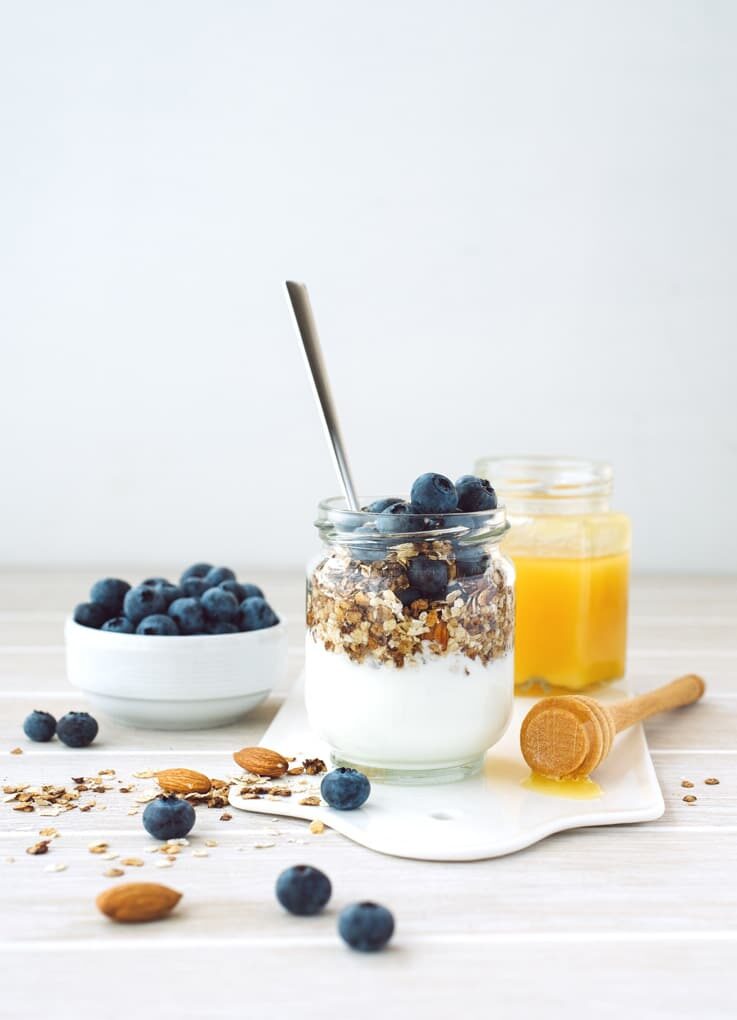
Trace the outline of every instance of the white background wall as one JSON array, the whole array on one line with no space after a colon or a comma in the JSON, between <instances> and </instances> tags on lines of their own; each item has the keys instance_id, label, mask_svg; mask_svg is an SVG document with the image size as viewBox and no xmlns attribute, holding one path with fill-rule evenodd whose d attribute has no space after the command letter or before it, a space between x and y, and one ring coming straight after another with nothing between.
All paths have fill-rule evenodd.
<instances>
[{"instance_id":1,"label":"white background wall","mask_svg":"<svg viewBox=\"0 0 737 1020\"><path fill-rule=\"evenodd\" d=\"M478 453L562 452L608 458L616 465L618 505L634 516L638 567L722 571L737 568L737 335L737 4L728 0L573 2L411 0L255 2L8 0L0 5L0 493L0 563L61 564L193 560L288 565L302 562L310 546L314 504L336 489L281 290L285 276L309 281L357 475L365 494L403 490L421 470L467 471Z\"/></svg>"}]
</instances>

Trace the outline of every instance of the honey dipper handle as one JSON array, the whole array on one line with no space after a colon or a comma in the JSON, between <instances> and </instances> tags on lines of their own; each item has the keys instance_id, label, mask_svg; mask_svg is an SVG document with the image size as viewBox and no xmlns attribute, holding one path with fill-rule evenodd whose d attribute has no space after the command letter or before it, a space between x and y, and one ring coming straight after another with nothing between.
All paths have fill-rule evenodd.
<instances>
[{"instance_id":1,"label":"honey dipper handle","mask_svg":"<svg viewBox=\"0 0 737 1020\"><path fill-rule=\"evenodd\" d=\"M694 674L688 674L654 690L607 707L617 733L654 714L687 705L700 699L705 692L705 684L702 678Z\"/></svg>"}]
</instances>

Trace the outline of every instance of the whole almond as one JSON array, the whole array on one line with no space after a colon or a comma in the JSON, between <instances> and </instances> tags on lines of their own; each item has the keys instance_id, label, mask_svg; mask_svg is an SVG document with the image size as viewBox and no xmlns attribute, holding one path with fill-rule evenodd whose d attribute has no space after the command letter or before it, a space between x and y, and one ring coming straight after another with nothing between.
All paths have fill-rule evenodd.
<instances>
[{"instance_id":1,"label":"whole almond","mask_svg":"<svg viewBox=\"0 0 737 1020\"><path fill-rule=\"evenodd\" d=\"M288 760L275 751L260 747L247 747L233 754L234 761L246 771L258 776L275 778L283 776L287 772L289 765Z\"/></svg>"},{"instance_id":2,"label":"whole almond","mask_svg":"<svg viewBox=\"0 0 737 1020\"><path fill-rule=\"evenodd\" d=\"M207 794L211 788L211 780L204 774L188 769L177 768L160 771L156 773L156 779L160 787L168 793L179 793L183 794L192 793Z\"/></svg>"},{"instance_id":3,"label":"whole almond","mask_svg":"<svg viewBox=\"0 0 737 1020\"><path fill-rule=\"evenodd\" d=\"M115 886L98 895L96 903L101 912L113 920L122 923L141 923L160 919L167 915L177 904L181 898L181 893L156 883L128 883Z\"/></svg>"}]
</instances>

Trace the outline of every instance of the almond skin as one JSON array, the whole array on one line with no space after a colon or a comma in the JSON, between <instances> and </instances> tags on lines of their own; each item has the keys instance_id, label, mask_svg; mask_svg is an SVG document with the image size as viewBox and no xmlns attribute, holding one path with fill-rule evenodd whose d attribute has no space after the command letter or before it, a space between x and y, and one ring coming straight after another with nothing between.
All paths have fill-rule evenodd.
<instances>
[{"instance_id":1,"label":"almond skin","mask_svg":"<svg viewBox=\"0 0 737 1020\"><path fill-rule=\"evenodd\" d=\"M166 792L183 794L194 793L205 794L209 792L212 786L211 781L206 775L192 770L179 768L164 770L156 773L156 779L160 787Z\"/></svg>"},{"instance_id":2,"label":"almond skin","mask_svg":"<svg viewBox=\"0 0 737 1020\"><path fill-rule=\"evenodd\" d=\"M232 754L234 761L246 771L258 776L275 778L283 776L289 768L289 762L281 755L275 751L260 747L246 747Z\"/></svg>"},{"instance_id":3,"label":"almond skin","mask_svg":"<svg viewBox=\"0 0 737 1020\"><path fill-rule=\"evenodd\" d=\"M96 900L97 906L101 912L114 921L124 923L142 923L160 919L167 915L177 904L181 898L181 893L156 883L129 883L115 886L101 893Z\"/></svg>"}]
</instances>

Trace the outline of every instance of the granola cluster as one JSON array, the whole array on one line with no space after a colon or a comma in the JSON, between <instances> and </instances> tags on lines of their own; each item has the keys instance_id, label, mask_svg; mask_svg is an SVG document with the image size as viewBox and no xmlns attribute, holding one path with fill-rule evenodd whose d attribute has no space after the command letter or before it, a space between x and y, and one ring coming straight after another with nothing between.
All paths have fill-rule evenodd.
<instances>
[{"instance_id":1,"label":"granola cluster","mask_svg":"<svg viewBox=\"0 0 737 1020\"><path fill-rule=\"evenodd\" d=\"M326 650L344 654L357 663L368 661L397 667L425 661L430 656L458 653L485 664L512 650L514 630L514 592L502 571L493 563L483 574L471 577L458 577L452 544L444 541L403 543L387 550L385 558L372 563L351 559L347 550L337 549L317 566L310 581L307 599L307 625L314 639L322 644ZM405 606L399 594L410 587L406 569L409 559L419 555L444 560L448 566L449 587L442 596L417 598Z\"/></svg>"}]
</instances>

